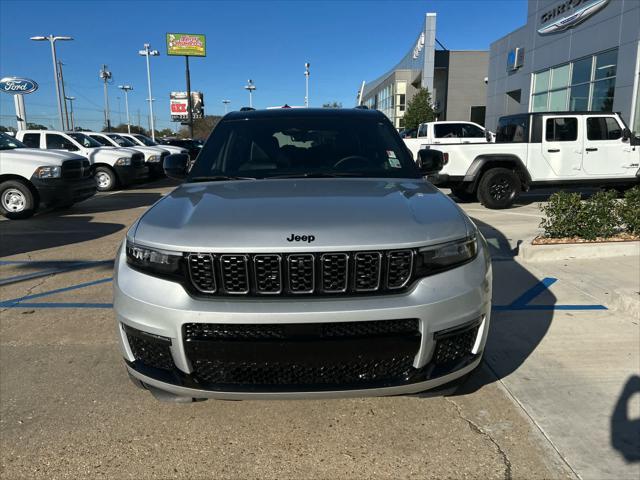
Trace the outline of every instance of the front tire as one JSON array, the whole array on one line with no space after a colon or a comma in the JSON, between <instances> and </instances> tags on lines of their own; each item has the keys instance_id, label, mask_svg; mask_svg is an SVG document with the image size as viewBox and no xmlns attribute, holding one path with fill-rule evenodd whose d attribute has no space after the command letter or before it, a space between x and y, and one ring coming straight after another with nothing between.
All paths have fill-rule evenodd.
<instances>
[{"instance_id":1,"label":"front tire","mask_svg":"<svg viewBox=\"0 0 640 480\"><path fill-rule=\"evenodd\" d=\"M17 180L8 180L0 184L0 213L7 218L12 219L25 219L31 217L35 212L37 208L37 202L34 194L28 186L22 182Z\"/></svg>"},{"instance_id":2,"label":"front tire","mask_svg":"<svg viewBox=\"0 0 640 480\"><path fill-rule=\"evenodd\" d=\"M478 198L483 205L490 209L502 209L510 207L520 195L521 189L521 184L520 179L515 171L505 168L492 168L484 173L480 180L478 187Z\"/></svg>"},{"instance_id":3,"label":"front tire","mask_svg":"<svg viewBox=\"0 0 640 480\"><path fill-rule=\"evenodd\" d=\"M95 169L94 173L94 177L96 181L98 191L104 192L114 190L117 184L117 177L115 173L111 168L107 167L100 166Z\"/></svg>"}]
</instances>

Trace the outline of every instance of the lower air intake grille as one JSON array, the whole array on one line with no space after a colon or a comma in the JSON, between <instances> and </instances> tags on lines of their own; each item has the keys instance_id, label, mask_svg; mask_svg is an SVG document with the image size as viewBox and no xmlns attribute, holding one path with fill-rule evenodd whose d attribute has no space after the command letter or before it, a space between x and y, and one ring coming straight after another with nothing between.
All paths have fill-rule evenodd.
<instances>
[{"instance_id":1,"label":"lower air intake grille","mask_svg":"<svg viewBox=\"0 0 640 480\"><path fill-rule=\"evenodd\" d=\"M435 333L436 345L432 362L439 365L455 362L466 357L471 354L474 345L479 331L479 324L459 329L441 334Z\"/></svg>"},{"instance_id":2,"label":"lower air intake grille","mask_svg":"<svg viewBox=\"0 0 640 480\"><path fill-rule=\"evenodd\" d=\"M155 336L127 326L124 326L125 331L130 348L135 360L147 366L161 369L170 370L174 369L175 367L170 350L171 340L167 338Z\"/></svg>"}]
</instances>

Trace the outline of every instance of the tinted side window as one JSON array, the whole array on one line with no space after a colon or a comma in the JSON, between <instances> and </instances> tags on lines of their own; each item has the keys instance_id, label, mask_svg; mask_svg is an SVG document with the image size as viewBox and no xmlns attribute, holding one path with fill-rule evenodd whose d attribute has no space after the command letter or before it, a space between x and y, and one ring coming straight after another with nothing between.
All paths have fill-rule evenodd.
<instances>
[{"instance_id":1,"label":"tinted side window","mask_svg":"<svg viewBox=\"0 0 640 480\"><path fill-rule=\"evenodd\" d=\"M496 133L496 143L519 143L526 142L528 138L529 123L528 116L518 116L514 117L504 117L500 119Z\"/></svg>"},{"instance_id":2,"label":"tinted side window","mask_svg":"<svg viewBox=\"0 0 640 480\"><path fill-rule=\"evenodd\" d=\"M614 117L589 117L587 120L587 138L590 140L614 140L622 138L622 130Z\"/></svg>"},{"instance_id":3,"label":"tinted side window","mask_svg":"<svg viewBox=\"0 0 640 480\"><path fill-rule=\"evenodd\" d=\"M31 148L39 148L40 146L40 134L38 133L28 133L24 135L23 140L22 140L24 144Z\"/></svg>"},{"instance_id":4,"label":"tinted side window","mask_svg":"<svg viewBox=\"0 0 640 480\"><path fill-rule=\"evenodd\" d=\"M434 126L435 136L437 138L458 138L462 137L462 127L458 124L437 124Z\"/></svg>"},{"instance_id":5,"label":"tinted side window","mask_svg":"<svg viewBox=\"0 0 640 480\"><path fill-rule=\"evenodd\" d=\"M546 120L546 135L545 137L546 141L573 141L577 140L577 128L578 123L576 118L551 118Z\"/></svg>"},{"instance_id":6,"label":"tinted side window","mask_svg":"<svg viewBox=\"0 0 640 480\"><path fill-rule=\"evenodd\" d=\"M71 142L62 136L57 134L46 134L46 149L67 149L72 148Z\"/></svg>"},{"instance_id":7,"label":"tinted side window","mask_svg":"<svg viewBox=\"0 0 640 480\"><path fill-rule=\"evenodd\" d=\"M421 125L418 130L418 132L417 136L420 137L426 137L428 133L428 126L426 125Z\"/></svg>"},{"instance_id":8,"label":"tinted side window","mask_svg":"<svg viewBox=\"0 0 640 480\"><path fill-rule=\"evenodd\" d=\"M474 125L470 124L462 124L462 136L466 138L485 138L485 132L480 128Z\"/></svg>"}]
</instances>

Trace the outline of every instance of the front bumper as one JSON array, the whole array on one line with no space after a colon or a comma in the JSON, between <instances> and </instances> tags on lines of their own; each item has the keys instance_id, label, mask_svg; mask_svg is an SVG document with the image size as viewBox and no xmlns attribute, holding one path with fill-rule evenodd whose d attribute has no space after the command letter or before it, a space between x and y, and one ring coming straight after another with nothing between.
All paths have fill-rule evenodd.
<instances>
[{"instance_id":1,"label":"front bumper","mask_svg":"<svg viewBox=\"0 0 640 480\"><path fill-rule=\"evenodd\" d=\"M483 247L475 260L457 268L417 281L411 290L400 294L362 297L328 298L243 298L197 299L190 296L180 284L144 274L130 268L121 249L117 259L114 280L114 305L121 348L130 374L149 386L182 397L229 399L318 398L412 394L444 385L465 375L480 363L489 328L492 274L490 264ZM418 327L409 368L402 377L367 380L368 370L359 381L343 384L331 383L277 386L207 382L199 375L192 346L186 339L186 324L208 324L244 327L250 326L288 325L303 331L316 325L346 322L399 321L404 319L415 320ZM397 346L387 338L377 336L368 348L366 340L360 339L353 343L353 362L367 361L372 354L373 371L380 371L383 360L376 360L375 348L387 359L390 351L408 340L400 337ZM243 367L249 378L256 378L250 368L261 355L251 351L253 344L258 350L265 345L257 343L225 345L219 342L208 350L239 362L247 351L247 361ZM439 345L450 332L465 332L467 351L453 361L442 364L437 362ZM277 351L285 352L282 358L273 360L294 369L301 367L286 364L286 352L299 352L306 361L314 355L322 356L322 343L309 343L311 351L300 353L300 346L282 341L271 344L275 349L265 350L267 357ZM151 367L140 355L140 344L131 343L138 332L145 337L146 352L156 348L164 348L169 363L162 368ZM335 341L323 344L332 351L324 353L334 366L350 363L349 350ZM299 372L285 378L303 378L303 374ZM222 378L213 372L213 377Z\"/></svg>"},{"instance_id":2,"label":"front bumper","mask_svg":"<svg viewBox=\"0 0 640 480\"><path fill-rule=\"evenodd\" d=\"M94 177L88 177L80 179L66 179L62 178L48 179L39 179L34 177L30 179L32 183L36 188L41 203L50 206L62 205L76 203L92 197L96 193L97 189L96 183Z\"/></svg>"},{"instance_id":3,"label":"front bumper","mask_svg":"<svg viewBox=\"0 0 640 480\"><path fill-rule=\"evenodd\" d=\"M144 165L139 167L135 166L115 166L114 168L118 177L118 178L122 185L129 185L141 181L143 181L149 178L149 168Z\"/></svg>"},{"instance_id":4,"label":"front bumper","mask_svg":"<svg viewBox=\"0 0 640 480\"><path fill-rule=\"evenodd\" d=\"M159 161L155 162L146 162L145 164L149 170L149 175L153 177L165 176L164 175L163 163L162 161Z\"/></svg>"}]
</instances>

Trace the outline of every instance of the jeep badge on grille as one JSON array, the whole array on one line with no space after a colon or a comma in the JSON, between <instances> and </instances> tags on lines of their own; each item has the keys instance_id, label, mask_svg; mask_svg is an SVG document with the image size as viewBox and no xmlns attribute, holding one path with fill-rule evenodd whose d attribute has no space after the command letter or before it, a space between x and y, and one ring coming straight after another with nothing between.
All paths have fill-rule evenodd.
<instances>
[{"instance_id":1,"label":"jeep badge on grille","mask_svg":"<svg viewBox=\"0 0 640 480\"><path fill-rule=\"evenodd\" d=\"M315 241L315 236L311 235L297 235L292 233L286 240L289 242L294 242L292 241L301 242L299 241L310 243L314 241Z\"/></svg>"}]
</instances>

